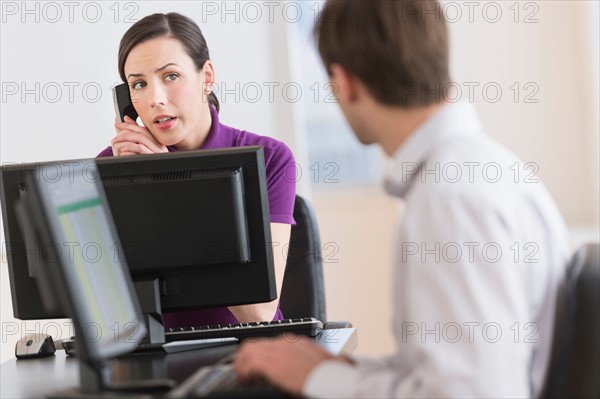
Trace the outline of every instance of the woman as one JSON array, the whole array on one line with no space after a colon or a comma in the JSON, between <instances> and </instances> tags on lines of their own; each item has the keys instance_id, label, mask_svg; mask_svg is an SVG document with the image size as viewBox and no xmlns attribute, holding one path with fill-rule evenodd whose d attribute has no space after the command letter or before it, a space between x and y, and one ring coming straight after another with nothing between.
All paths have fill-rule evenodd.
<instances>
[{"instance_id":1,"label":"woman","mask_svg":"<svg viewBox=\"0 0 600 399\"><path fill-rule=\"evenodd\" d=\"M285 258L281 253L281 248L287 248L292 223L295 192L295 181L286 177L285 169L295 166L293 155L286 145L272 138L258 135L226 126L220 123L218 115L219 103L212 90L215 82L214 66L210 59L207 44L197 24L185 16L175 13L150 15L135 23L125 34L121 40L118 57L118 68L122 80L128 83L134 106L144 126L139 125L128 116L123 123L117 120L115 126L117 134L111 141L112 146L105 149L98 156L103 157L257 145L264 148L273 245L277 293L279 299L285 268ZM167 313L163 315L165 327L177 327L283 319L276 300L269 303Z\"/></svg>"}]
</instances>

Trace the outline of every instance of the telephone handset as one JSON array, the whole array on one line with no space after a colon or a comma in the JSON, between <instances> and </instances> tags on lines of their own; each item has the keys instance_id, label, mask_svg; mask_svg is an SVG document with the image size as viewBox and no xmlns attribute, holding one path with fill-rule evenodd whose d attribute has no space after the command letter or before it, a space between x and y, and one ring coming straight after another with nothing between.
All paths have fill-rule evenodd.
<instances>
[{"instance_id":1,"label":"telephone handset","mask_svg":"<svg viewBox=\"0 0 600 399\"><path fill-rule=\"evenodd\" d=\"M113 102L114 100L116 114L121 122L125 122L124 121L125 114L131 118L135 121L139 117L132 103L129 91L128 83L121 83L123 84L116 85L113 89Z\"/></svg>"}]
</instances>

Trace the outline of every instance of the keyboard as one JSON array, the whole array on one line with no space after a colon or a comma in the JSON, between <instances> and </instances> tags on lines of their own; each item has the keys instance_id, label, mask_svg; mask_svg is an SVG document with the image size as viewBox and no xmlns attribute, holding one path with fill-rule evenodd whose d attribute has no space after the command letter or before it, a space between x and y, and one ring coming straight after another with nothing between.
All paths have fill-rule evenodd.
<instances>
[{"instance_id":1,"label":"keyboard","mask_svg":"<svg viewBox=\"0 0 600 399\"><path fill-rule=\"evenodd\" d=\"M226 398L230 399L234 398L255 399L279 399L287 397L284 393L268 383L263 379L255 380L251 382L240 382L231 363L217 363L217 364L203 367L199 369L176 387L167 392L164 397L169 399L182 398Z\"/></svg>"},{"instance_id":2,"label":"keyboard","mask_svg":"<svg viewBox=\"0 0 600 399\"><path fill-rule=\"evenodd\" d=\"M179 328L165 328L165 338L167 342L215 338L235 337L241 340L250 338L265 337L272 337L287 333L315 337L323 330L323 323L313 317L309 318L289 319L264 322L259 322L219 325Z\"/></svg>"}]
</instances>

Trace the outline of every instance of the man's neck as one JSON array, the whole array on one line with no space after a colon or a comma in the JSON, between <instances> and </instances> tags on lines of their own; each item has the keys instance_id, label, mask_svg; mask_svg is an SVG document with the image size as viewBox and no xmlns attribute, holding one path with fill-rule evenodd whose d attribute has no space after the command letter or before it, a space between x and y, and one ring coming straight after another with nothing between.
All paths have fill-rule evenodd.
<instances>
[{"instance_id":1,"label":"man's neck","mask_svg":"<svg viewBox=\"0 0 600 399\"><path fill-rule=\"evenodd\" d=\"M429 105L425 107L411 108L388 107L386 106L377 108L373 115L371 127L372 131L376 133L377 141L387 155L391 157L400 147L420 126L437 112L447 102L442 102Z\"/></svg>"}]
</instances>

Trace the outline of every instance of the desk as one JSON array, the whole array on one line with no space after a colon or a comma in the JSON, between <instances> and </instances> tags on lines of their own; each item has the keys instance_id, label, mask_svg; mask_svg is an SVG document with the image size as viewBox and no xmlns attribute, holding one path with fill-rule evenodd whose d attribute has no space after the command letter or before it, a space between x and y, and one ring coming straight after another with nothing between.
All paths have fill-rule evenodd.
<instances>
[{"instance_id":1,"label":"desk","mask_svg":"<svg viewBox=\"0 0 600 399\"><path fill-rule=\"evenodd\" d=\"M40 398L52 392L79 385L79 371L77 358L68 358L62 350L57 352L54 356L38 359L28 359L24 360L10 359L0 365L0 398ZM142 354L129 356L119 359L111 360L109 364L112 370L113 382L123 382L155 378L168 378L180 383L200 367L212 364L236 350L237 344L169 354ZM355 328L323 330L314 340L334 354L350 353L357 347L357 336Z\"/></svg>"}]
</instances>

